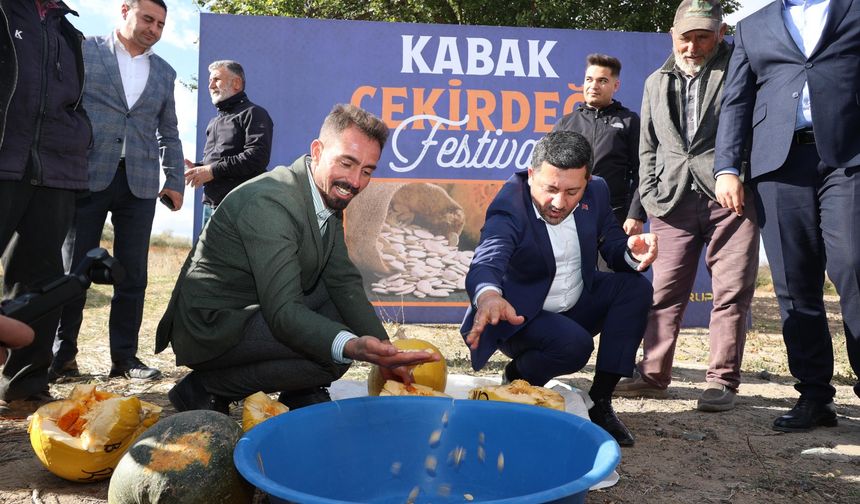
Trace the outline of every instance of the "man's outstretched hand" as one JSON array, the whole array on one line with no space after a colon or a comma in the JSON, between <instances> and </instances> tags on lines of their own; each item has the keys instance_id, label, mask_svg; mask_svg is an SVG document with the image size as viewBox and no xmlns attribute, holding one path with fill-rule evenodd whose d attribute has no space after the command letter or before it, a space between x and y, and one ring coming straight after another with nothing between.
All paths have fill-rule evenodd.
<instances>
[{"instance_id":1,"label":"man's outstretched hand","mask_svg":"<svg viewBox=\"0 0 860 504\"><path fill-rule=\"evenodd\" d=\"M637 271L644 271L652 264L657 257L658 252L657 241L657 235L650 233L645 233L631 236L627 239L627 246L630 251L631 256L641 263L637 267Z\"/></svg>"},{"instance_id":2,"label":"man's outstretched hand","mask_svg":"<svg viewBox=\"0 0 860 504\"><path fill-rule=\"evenodd\" d=\"M423 363L438 361L443 357L435 352L421 351L400 351L389 341L384 341L372 336L362 336L348 341L344 347L343 354L350 359L368 362L378 365L384 379L395 379L409 386L413 381L410 367Z\"/></svg>"},{"instance_id":3,"label":"man's outstretched hand","mask_svg":"<svg viewBox=\"0 0 860 504\"><path fill-rule=\"evenodd\" d=\"M488 290L481 294L477 301L477 308L473 325L466 338L466 342L472 350L477 350L481 335L487 324L496 325L501 321L506 321L514 325L522 324L526 318L517 314L513 306L504 299L499 292Z\"/></svg>"}]
</instances>

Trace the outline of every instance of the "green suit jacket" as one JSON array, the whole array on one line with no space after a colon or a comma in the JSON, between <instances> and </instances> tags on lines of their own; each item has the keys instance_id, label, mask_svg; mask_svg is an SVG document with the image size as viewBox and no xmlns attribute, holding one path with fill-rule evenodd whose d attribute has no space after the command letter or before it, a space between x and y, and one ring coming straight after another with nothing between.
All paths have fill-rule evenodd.
<instances>
[{"instance_id":1,"label":"green suit jacket","mask_svg":"<svg viewBox=\"0 0 860 504\"><path fill-rule=\"evenodd\" d=\"M159 324L156 337L156 354L172 344L178 364L192 366L212 359L226 352L241 340L246 322L260 310L276 339L322 365L335 365L330 353L333 341L341 330L388 339L385 331L366 296L359 271L349 259L344 239L342 216L338 212L329 218L325 235L321 236L314 208L304 155L288 167L280 166L239 186L221 203L184 264L165 314ZM303 303L303 296L313 290L320 281L324 283L345 324L334 321L311 310Z\"/></svg>"}]
</instances>

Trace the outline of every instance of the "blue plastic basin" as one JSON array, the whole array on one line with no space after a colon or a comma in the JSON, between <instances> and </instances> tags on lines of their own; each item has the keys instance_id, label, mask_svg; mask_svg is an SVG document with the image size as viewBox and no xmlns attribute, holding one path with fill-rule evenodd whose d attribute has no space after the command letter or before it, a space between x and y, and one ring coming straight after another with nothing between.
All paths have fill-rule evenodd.
<instances>
[{"instance_id":1,"label":"blue plastic basin","mask_svg":"<svg viewBox=\"0 0 860 504\"><path fill-rule=\"evenodd\" d=\"M620 447L604 430L574 415L538 407L503 402L417 397L365 397L321 404L280 415L252 428L237 444L233 458L240 473L275 502L322 503L404 503L417 486L418 494L415 503L467 502L466 494L483 503L511 503L584 502L588 488L608 476L620 460ZM461 447L466 453L458 465L451 455ZM438 442L431 443L434 431L440 431Z\"/></svg>"}]
</instances>

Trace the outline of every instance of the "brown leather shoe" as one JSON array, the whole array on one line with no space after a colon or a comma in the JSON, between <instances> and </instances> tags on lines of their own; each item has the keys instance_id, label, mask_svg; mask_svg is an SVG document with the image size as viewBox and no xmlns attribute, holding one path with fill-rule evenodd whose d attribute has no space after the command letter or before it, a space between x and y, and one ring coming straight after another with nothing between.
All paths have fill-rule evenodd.
<instances>
[{"instance_id":1,"label":"brown leather shoe","mask_svg":"<svg viewBox=\"0 0 860 504\"><path fill-rule=\"evenodd\" d=\"M0 417L13 418L24 418L31 414L43 405L56 400L48 391L42 391L22 399L8 401L4 400L0 400Z\"/></svg>"},{"instance_id":2,"label":"brown leather shoe","mask_svg":"<svg viewBox=\"0 0 860 504\"><path fill-rule=\"evenodd\" d=\"M697 410L707 412L719 412L732 410L735 406L736 391L728 386L715 382L709 382L706 386L699 398L697 404Z\"/></svg>"},{"instance_id":3,"label":"brown leather shoe","mask_svg":"<svg viewBox=\"0 0 860 504\"><path fill-rule=\"evenodd\" d=\"M642 397L656 399L665 399L669 397L668 389L664 389L652 384L644 379L638 371L634 371L633 377L625 378L619 381L613 392L613 396L622 397Z\"/></svg>"},{"instance_id":4,"label":"brown leather shoe","mask_svg":"<svg viewBox=\"0 0 860 504\"><path fill-rule=\"evenodd\" d=\"M53 383L63 378L76 378L81 376L80 372L75 359L72 359L68 361L60 363L55 360L51 365L48 371L48 381Z\"/></svg>"}]
</instances>

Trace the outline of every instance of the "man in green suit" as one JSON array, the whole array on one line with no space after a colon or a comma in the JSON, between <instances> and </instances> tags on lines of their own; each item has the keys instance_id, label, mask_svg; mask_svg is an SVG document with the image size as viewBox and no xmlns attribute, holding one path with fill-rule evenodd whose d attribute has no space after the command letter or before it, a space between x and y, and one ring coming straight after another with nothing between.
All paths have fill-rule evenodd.
<instances>
[{"instance_id":1,"label":"man in green suit","mask_svg":"<svg viewBox=\"0 0 860 504\"><path fill-rule=\"evenodd\" d=\"M341 212L370 181L389 132L385 124L370 113L350 105L337 105L324 121L318 137L311 143L309 156L302 156L289 167L280 166L239 186L222 201L185 262L157 332L156 353L171 343L178 363L193 368L168 394L176 410L209 409L228 412L230 403L257 391L280 392L279 400L292 408L329 400L325 387L345 373L353 359L379 364L386 377L411 382L407 366L441 358L428 352L402 353L394 348L366 296L359 271L348 258Z\"/></svg>"}]
</instances>

